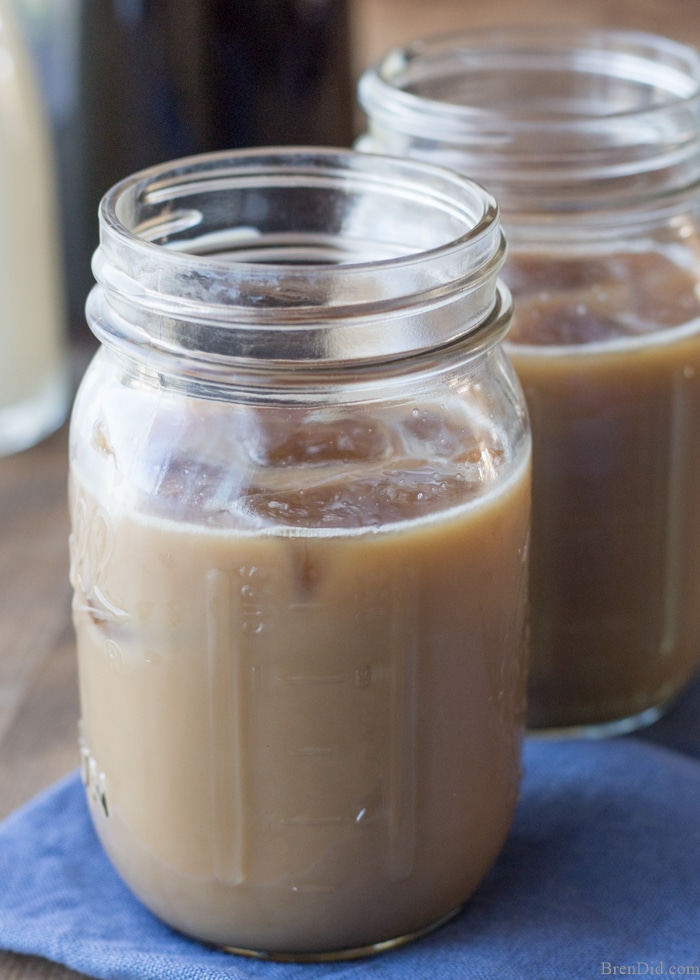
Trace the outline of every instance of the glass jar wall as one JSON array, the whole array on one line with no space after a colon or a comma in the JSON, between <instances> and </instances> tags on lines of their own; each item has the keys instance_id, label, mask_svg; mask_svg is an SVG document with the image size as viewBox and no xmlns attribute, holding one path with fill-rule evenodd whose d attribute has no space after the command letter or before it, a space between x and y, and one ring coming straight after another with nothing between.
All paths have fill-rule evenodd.
<instances>
[{"instance_id":1,"label":"glass jar wall","mask_svg":"<svg viewBox=\"0 0 700 980\"><path fill-rule=\"evenodd\" d=\"M304 960L351 956L404 942L441 922L465 903L495 859L508 831L517 795L524 697L530 438L522 393L500 343L510 323L510 294L497 280L505 248L494 200L479 187L450 171L344 151L289 150L210 155L145 171L117 185L104 200L88 320L102 343L77 395L71 429L72 576L80 672L83 772L95 826L112 861L135 893L169 924L201 939L253 955Z\"/></svg>"},{"instance_id":2,"label":"glass jar wall","mask_svg":"<svg viewBox=\"0 0 700 980\"><path fill-rule=\"evenodd\" d=\"M531 656L529 719L532 729L604 733L627 730L654 721L693 674L700 660L700 471L696 449L700 435L700 239L698 231L700 160L700 58L694 49L653 35L605 30L527 30L507 29L425 40L389 55L361 79L359 95L370 121L360 148L440 162L481 180L499 200L510 248L503 275L514 293L515 317L506 348L528 397L534 439Z\"/></svg>"}]
</instances>

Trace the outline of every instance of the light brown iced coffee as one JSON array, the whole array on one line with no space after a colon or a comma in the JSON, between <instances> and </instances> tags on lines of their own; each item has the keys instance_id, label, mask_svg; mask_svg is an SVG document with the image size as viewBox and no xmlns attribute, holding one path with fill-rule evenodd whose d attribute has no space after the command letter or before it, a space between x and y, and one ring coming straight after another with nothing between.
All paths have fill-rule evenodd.
<instances>
[{"instance_id":1,"label":"light brown iced coffee","mask_svg":"<svg viewBox=\"0 0 700 980\"><path fill-rule=\"evenodd\" d=\"M358 410L334 415L245 410L220 418L208 403L191 401L174 413L134 389L91 436L100 465L87 472L74 453L72 479L73 573L81 684L84 774L98 832L117 870L153 911L177 928L218 944L284 953L336 951L421 931L455 911L476 888L504 842L515 804L519 774L518 732L524 708L524 613L529 525L529 463L527 452L514 459L491 422L464 403L405 406L390 418ZM134 450L129 412L150 420L148 437Z\"/></svg>"},{"instance_id":2,"label":"light brown iced coffee","mask_svg":"<svg viewBox=\"0 0 700 980\"><path fill-rule=\"evenodd\" d=\"M700 662L700 306L697 273L675 264L673 252L631 252L589 257L528 253L513 255L505 274L515 294L516 312L508 350L527 396L533 431L533 534L531 580L531 670L529 690L529 721L533 728L602 724L656 712L678 693Z\"/></svg>"}]
</instances>

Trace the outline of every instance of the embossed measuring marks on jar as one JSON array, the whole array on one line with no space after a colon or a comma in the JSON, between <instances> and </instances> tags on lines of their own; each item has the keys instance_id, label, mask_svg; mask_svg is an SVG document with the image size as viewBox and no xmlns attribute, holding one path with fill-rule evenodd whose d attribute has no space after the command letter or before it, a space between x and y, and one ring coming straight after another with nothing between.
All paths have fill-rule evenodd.
<instances>
[{"instance_id":1,"label":"embossed measuring marks on jar","mask_svg":"<svg viewBox=\"0 0 700 980\"><path fill-rule=\"evenodd\" d=\"M79 737L80 771L81 780L89 796L100 808L105 818L110 816L108 801L108 789L107 776L100 768L97 761L91 753L86 741L81 732Z\"/></svg>"},{"instance_id":2,"label":"embossed measuring marks on jar","mask_svg":"<svg viewBox=\"0 0 700 980\"><path fill-rule=\"evenodd\" d=\"M72 527L70 538L70 580L73 587L73 609L76 614L87 614L96 632L102 635L95 652L112 672L119 672L122 665L122 650L117 638L129 619L128 613L109 598L109 586L104 584L109 576L109 562L112 554L114 530L109 516L105 509L94 504L81 492L76 490L72 495L71 509ZM111 816L108 801L108 778L93 755L83 733L81 721L79 739L80 775L89 797L99 808L104 817Z\"/></svg>"},{"instance_id":3,"label":"embossed measuring marks on jar","mask_svg":"<svg viewBox=\"0 0 700 980\"><path fill-rule=\"evenodd\" d=\"M70 580L74 590L73 604L87 613L94 622L112 626L125 623L128 618L128 613L111 600L105 591L105 579L113 545L114 532L109 515L104 509L88 502L84 494L78 492L72 506L71 559ZM117 669L121 659L121 652L114 637L106 637L105 650Z\"/></svg>"},{"instance_id":4,"label":"embossed measuring marks on jar","mask_svg":"<svg viewBox=\"0 0 700 980\"><path fill-rule=\"evenodd\" d=\"M294 889L333 889L338 878L332 854L343 837L358 843L368 836L386 862L383 871L392 881L406 877L412 869L415 829L415 778L416 604L411 569L398 576L375 570L366 577L350 542L288 537L266 546L275 563L242 565L230 571L207 571L207 638L210 696L217 706L210 716L210 741L215 823L214 839L216 876L231 883L265 876L286 851ZM244 747L257 745L254 761ZM263 827L255 815L266 814Z\"/></svg>"}]
</instances>

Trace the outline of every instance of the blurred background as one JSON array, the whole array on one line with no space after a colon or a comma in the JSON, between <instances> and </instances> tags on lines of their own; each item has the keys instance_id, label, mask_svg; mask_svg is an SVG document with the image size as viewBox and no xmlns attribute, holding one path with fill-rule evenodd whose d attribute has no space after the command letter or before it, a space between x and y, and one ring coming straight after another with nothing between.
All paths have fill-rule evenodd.
<instances>
[{"instance_id":1,"label":"blurred background","mask_svg":"<svg viewBox=\"0 0 700 980\"><path fill-rule=\"evenodd\" d=\"M97 205L102 194L117 180L145 166L180 156L212 150L266 144L308 144L349 145L365 124L354 104L355 85L360 72L392 46L424 35L510 22L599 24L650 30L700 44L700 0L542 0L530 0L526 5L510 0L11 0L38 76L53 143L59 212L59 232L68 330L71 340L91 344L82 311L91 282L90 259L97 242Z\"/></svg>"}]
</instances>

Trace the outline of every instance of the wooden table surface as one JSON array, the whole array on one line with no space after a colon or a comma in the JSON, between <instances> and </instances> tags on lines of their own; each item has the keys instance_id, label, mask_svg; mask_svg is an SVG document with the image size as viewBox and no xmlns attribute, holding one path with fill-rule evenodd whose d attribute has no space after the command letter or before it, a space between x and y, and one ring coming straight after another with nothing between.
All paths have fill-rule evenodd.
<instances>
[{"instance_id":1,"label":"wooden table surface","mask_svg":"<svg viewBox=\"0 0 700 980\"><path fill-rule=\"evenodd\" d=\"M67 437L65 428L36 448L0 460L0 819L77 764L77 733L78 705L74 643L70 618L70 592L68 580L68 519L66 503ZM5 980L66 980L79 975L44 961L0 953L0 979Z\"/></svg>"},{"instance_id":2,"label":"wooden table surface","mask_svg":"<svg viewBox=\"0 0 700 980\"><path fill-rule=\"evenodd\" d=\"M77 735L78 705L74 643L70 618L70 592L68 580L68 522L66 506L67 434L65 428L36 448L0 460L0 819L77 765ZM357 72L389 47L420 35L507 22L599 24L655 31L700 45L700 0L532 0L527 4L505 0L354 0L355 67ZM0 980L79 980L79 975L47 961L0 952Z\"/></svg>"}]
</instances>

